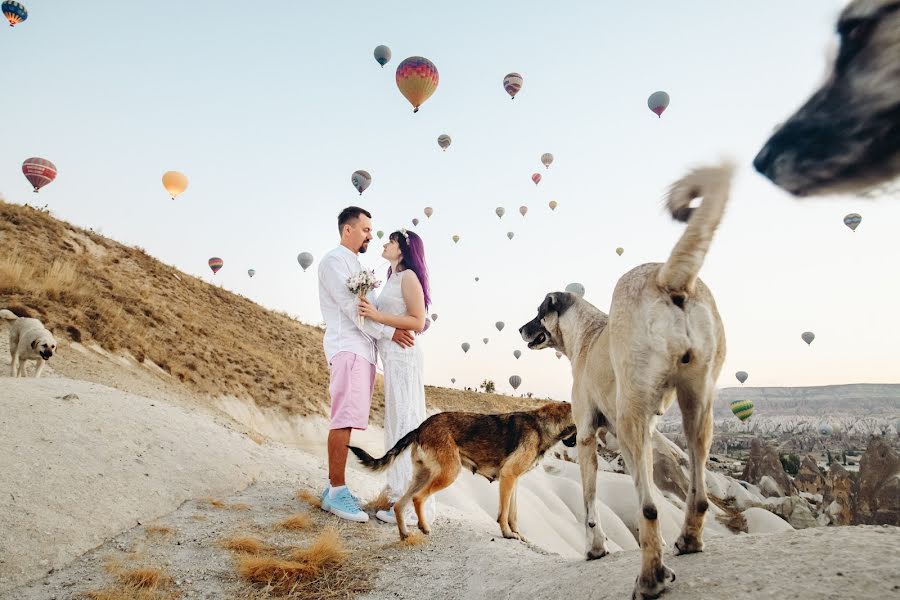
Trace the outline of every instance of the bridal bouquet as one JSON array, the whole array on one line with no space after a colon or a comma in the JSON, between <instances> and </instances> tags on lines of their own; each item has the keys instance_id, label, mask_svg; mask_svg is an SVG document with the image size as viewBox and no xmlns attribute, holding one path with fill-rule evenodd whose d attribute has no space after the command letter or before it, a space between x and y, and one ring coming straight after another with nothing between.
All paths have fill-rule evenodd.
<instances>
[{"instance_id":1,"label":"bridal bouquet","mask_svg":"<svg viewBox=\"0 0 900 600\"><path fill-rule=\"evenodd\" d=\"M370 291L376 289L381 285L380 281L376 279L374 270L363 270L349 277L346 284L350 292L361 299L365 299ZM364 317L357 315L357 324L360 329L363 329Z\"/></svg>"}]
</instances>

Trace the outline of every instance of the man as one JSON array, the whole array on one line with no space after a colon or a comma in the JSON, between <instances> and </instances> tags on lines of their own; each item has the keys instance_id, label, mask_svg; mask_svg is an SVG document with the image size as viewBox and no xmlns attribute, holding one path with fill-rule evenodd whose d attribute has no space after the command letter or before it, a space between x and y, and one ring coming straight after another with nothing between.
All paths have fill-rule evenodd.
<instances>
[{"instance_id":1,"label":"man","mask_svg":"<svg viewBox=\"0 0 900 600\"><path fill-rule=\"evenodd\" d=\"M371 213L361 208L352 206L343 210L338 217L341 244L322 258L318 269L320 306L325 323L324 347L330 370L331 421L328 442L329 483L322 495L322 508L342 518L359 522L368 522L368 516L359 506L357 498L352 495L346 484L345 471L352 429L367 429L376 369L376 339L390 339L404 347L411 347L415 340L410 332L390 327L365 319L362 331L357 324L358 300L348 289L346 283L350 276L363 270L357 255L365 252L372 237Z\"/></svg>"}]
</instances>

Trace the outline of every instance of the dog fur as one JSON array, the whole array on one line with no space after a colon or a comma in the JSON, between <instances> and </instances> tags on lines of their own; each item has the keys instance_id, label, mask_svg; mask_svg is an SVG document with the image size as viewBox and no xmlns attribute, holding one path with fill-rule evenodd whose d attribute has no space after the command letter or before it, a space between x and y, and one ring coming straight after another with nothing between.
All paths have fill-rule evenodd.
<instances>
[{"instance_id":1,"label":"dog fur","mask_svg":"<svg viewBox=\"0 0 900 600\"><path fill-rule=\"evenodd\" d=\"M863 192L892 180L900 174L900 0L855 0L844 9L838 21L837 31L840 36L840 47L826 80L801 108L771 136L754 160L755 169L795 196L807 196L835 193Z\"/></svg>"},{"instance_id":2,"label":"dog fur","mask_svg":"<svg viewBox=\"0 0 900 600\"><path fill-rule=\"evenodd\" d=\"M3 308L0 312L0 319L4 320L9 322L9 348L11 356L10 376L15 377L26 377L26 361L33 361L38 363L32 377L39 377L44 367L45 362L51 358L57 347L57 342L53 336L38 319L19 317L9 310Z\"/></svg>"},{"instance_id":3,"label":"dog fur","mask_svg":"<svg viewBox=\"0 0 900 600\"><path fill-rule=\"evenodd\" d=\"M733 166L696 169L670 187L667 207L675 218L689 223L666 263L641 264L621 277L614 290L609 316L576 295L564 292L549 293L540 305L537 316L518 330L531 349L556 348L571 360L573 375L572 401L577 433L578 457L583 486L588 560L607 555L606 540L596 509L597 429L604 424L616 435L629 473L633 478L640 500L639 533L643 564L634 589L634 598L655 598L664 591L667 580L674 580L674 573L662 563L662 541L654 499L652 434L657 416L662 415L676 398L681 409L690 462L691 482L682 532L675 546L676 554L702 551L703 516L709 505L705 489L705 467L711 442L714 387L725 358L725 333L713 296L697 276L727 202ZM695 209L690 207L691 200L703 196L703 202Z\"/></svg>"},{"instance_id":4,"label":"dog fur","mask_svg":"<svg viewBox=\"0 0 900 600\"><path fill-rule=\"evenodd\" d=\"M418 518L418 527L425 534L431 533L422 508L428 497L452 484L463 467L492 481L499 478L500 496L498 521L503 537L526 541L517 528L517 478L533 468L548 449L560 441L573 447L575 430L571 404L553 402L533 411L498 414L482 414L462 412L442 412L429 417L416 429L405 435L383 457L376 459L360 448L351 446L351 450L367 469L378 471L386 468L409 446L413 464L412 482L406 492L393 506L401 540L408 536L403 511L411 499Z\"/></svg>"}]
</instances>

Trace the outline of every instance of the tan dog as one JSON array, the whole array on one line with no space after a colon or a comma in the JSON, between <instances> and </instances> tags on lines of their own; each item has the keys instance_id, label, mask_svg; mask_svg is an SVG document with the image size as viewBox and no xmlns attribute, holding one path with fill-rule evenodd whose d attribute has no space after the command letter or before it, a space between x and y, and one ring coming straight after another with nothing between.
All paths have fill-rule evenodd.
<instances>
[{"instance_id":1,"label":"tan dog","mask_svg":"<svg viewBox=\"0 0 900 600\"><path fill-rule=\"evenodd\" d=\"M464 467L493 481L499 478L500 492L498 521L503 537L526 541L518 530L517 519L516 484L519 477L534 467L546 451L560 440L574 446L575 425L572 416L572 407L567 403L554 402L532 411L490 415L461 412L442 412L428 418L420 426L403 437L382 458L376 459L358 447L349 447L366 468L376 471L384 470L410 445L414 475L408 490L393 506L401 539L408 537L403 511L411 499L418 518L418 527L425 534L431 533L423 511L424 502L433 494L451 485Z\"/></svg>"},{"instance_id":2,"label":"tan dog","mask_svg":"<svg viewBox=\"0 0 900 600\"><path fill-rule=\"evenodd\" d=\"M0 313L0 318L10 322L9 341L9 348L11 356L11 364L10 373L12 377L26 377L26 361L35 361L37 365L33 377L39 377L44 367L45 362L51 358L57 346L56 341L53 336L38 319L19 317L7 309L2 309Z\"/></svg>"},{"instance_id":3,"label":"tan dog","mask_svg":"<svg viewBox=\"0 0 900 600\"><path fill-rule=\"evenodd\" d=\"M663 564L661 538L654 499L652 436L656 417L663 414L677 397L681 409L691 465L691 487L686 502L685 524L675 546L676 554L702 551L703 516L708 507L705 485L705 466L711 442L714 387L725 357L725 333L711 292L697 276L728 199L732 166L697 169L670 187L667 206L675 218L689 223L665 264L654 263L638 266L621 277L614 290L609 317L576 295L560 291L546 296L535 318L518 330L531 349L556 348L571 360L573 375L572 402L577 431L578 459L582 477L589 560L607 555L606 540L595 505L597 464L595 431L605 423L617 437L628 471L633 477L642 510L639 525L642 567L633 592L635 598L655 598L664 591L667 580L674 580L674 573ZM697 209L689 208L692 200L702 195L704 201Z\"/></svg>"},{"instance_id":4,"label":"tan dog","mask_svg":"<svg viewBox=\"0 0 900 600\"><path fill-rule=\"evenodd\" d=\"M809 196L833 193L865 191L900 176L900 3L895 0L854 0L842 12L836 27L841 39L839 51L824 84L769 139L753 161L756 169L780 187L797 196Z\"/></svg>"}]
</instances>

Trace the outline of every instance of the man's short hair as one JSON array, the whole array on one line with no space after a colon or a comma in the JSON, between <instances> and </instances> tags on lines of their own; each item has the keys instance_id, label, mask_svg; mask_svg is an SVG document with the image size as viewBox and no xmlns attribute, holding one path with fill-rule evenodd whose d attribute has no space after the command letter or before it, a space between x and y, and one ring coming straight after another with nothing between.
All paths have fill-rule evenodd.
<instances>
[{"instance_id":1,"label":"man's short hair","mask_svg":"<svg viewBox=\"0 0 900 600\"><path fill-rule=\"evenodd\" d=\"M370 212L362 208L355 206L349 206L341 211L338 217L339 232L342 232L344 225L352 223L359 219L360 215L364 215L371 219L372 217Z\"/></svg>"}]
</instances>

